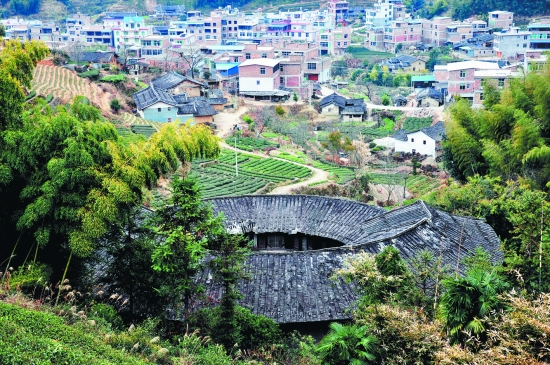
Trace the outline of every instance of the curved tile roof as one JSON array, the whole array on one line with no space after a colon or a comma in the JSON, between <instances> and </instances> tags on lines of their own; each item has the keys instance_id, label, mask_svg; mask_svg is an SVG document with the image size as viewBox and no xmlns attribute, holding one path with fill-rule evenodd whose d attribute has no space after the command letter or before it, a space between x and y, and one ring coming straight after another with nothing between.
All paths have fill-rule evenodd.
<instances>
[{"instance_id":1,"label":"curved tile roof","mask_svg":"<svg viewBox=\"0 0 550 365\"><path fill-rule=\"evenodd\" d=\"M330 280L334 270L341 268L345 258L359 252L378 253L387 245L392 245L398 249L405 260L413 258L420 250L427 249L437 257L441 251L443 265L457 266L459 246L462 259L480 245L493 254L493 261L501 261L503 257L498 238L492 228L481 220L452 215L430 207L421 201L389 211L346 199L297 195L255 195L211 199L214 210L225 214L226 225L234 228L248 225L256 233L298 233L335 239L345 244L340 247L306 251L255 251L248 257L246 266L247 276L251 279L240 281L239 288L243 296L240 304L250 309L253 313L263 315L281 323L341 320L352 318L348 309L352 308L358 297L355 286L339 280ZM208 295L215 299L221 298L221 288L213 282L211 273L207 270L198 278L205 285Z\"/></svg>"}]
</instances>

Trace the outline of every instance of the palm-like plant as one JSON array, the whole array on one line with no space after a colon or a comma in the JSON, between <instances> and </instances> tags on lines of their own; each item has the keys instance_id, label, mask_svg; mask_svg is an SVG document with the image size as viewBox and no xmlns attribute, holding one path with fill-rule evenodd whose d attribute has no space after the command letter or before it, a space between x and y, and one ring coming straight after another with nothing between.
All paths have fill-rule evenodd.
<instances>
[{"instance_id":1,"label":"palm-like plant","mask_svg":"<svg viewBox=\"0 0 550 365\"><path fill-rule=\"evenodd\" d=\"M334 322L330 324L330 331L322 340L318 345L317 350L324 364L337 365L362 365L367 364L375 359L374 347L379 341L372 335L367 336L367 327L356 324L350 325L344 325Z\"/></svg>"},{"instance_id":2,"label":"palm-like plant","mask_svg":"<svg viewBox=\"0 0 550 365\"><path fill-rule=\"evenodd\" d=\"M466 276L457 278L450 278L443 280L442 284L446 291L442 296L439 309L439 313L453 341L458 342L460 331L466 331L478 335L485 331L485 327L483 323L483 318L488 316L493 311L505 308L504 304L498 296L507 288L507 284L494 270L489 271L477 268L468 272Z\"/></svg>"}]
</instances>

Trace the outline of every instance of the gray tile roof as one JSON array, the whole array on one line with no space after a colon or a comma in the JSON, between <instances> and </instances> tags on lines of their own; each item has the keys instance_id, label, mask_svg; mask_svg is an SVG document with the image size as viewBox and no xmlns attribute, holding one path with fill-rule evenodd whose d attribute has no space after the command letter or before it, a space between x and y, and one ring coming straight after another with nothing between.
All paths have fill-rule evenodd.
<instances>
[{"instance_id":1,"label":"gray tile roof","mask_svg":"<svg viewBox=\"0 0 550 365\"><path fill-rule=\"evenodd\" d=\"M180 74L172 71L164 75L157 78L151 82L156 88L168 90L176 87L184 81L188 81L204 87L208 86L207 84L189 77Z\"/></svg>"},{"instance_id":2,"label":"gray tile roof","mask_svg":"<svg viewBox=\"0 0 550 365\"><path fill-rule=\"evenodd\" d=\"M345 107L346 102L346 98L335 93L332 94L327 96L321 99L320 103L320 107L322 108L328 105L333 104L334 104L340 107Z\"/></svg>"},{"instance_id":3,"label":"gray tile roof","mask_svg":"<svg viewBox=\"0 0 550 365\"><path fill-rule=\"evenodd\" d=\"M364 114L365 112L365 108L364 106L356 105L350 105L352 106L347 106L343 109L342 114Z\"/></svg>"},{"instance_id":4,"label":"gray tile roof","mask_svg":"<svg viewBox=\"0 0 550 365\"><path fill-rule=\"evenodd\" d=\"M387 212L375 207L345 199L294 195L258 195L240 197L211 199L215 212L224 212L226 223L229 227L240 227L243 222L254 222L251 229L256 233L297 233L334 239L343 243L342 247L305 251L254 251L247 260L247 273L250 279L241 281L239 288L243 296L240 303L255 313L271 318L280 323L306 322L350 319L352 314L347 311L359 297L353 284L329 280L334 270L342 267L344 259L359 252L378 253L387 245L394 245L406 260L413 258L419 250L426 249L438 257L441 249L443 264L455 266L458 259L458 246L460 246L462 259L480 245L493 254L494 261L501 261L503 257L498 238L492 228L481 220L451 215L427 206L421 201ZM207 293L215 299L221 297L221 288L212 282L210 272L204 272L198 279L205 285Z\"/></svg>"},{"instance_id":5,"label":"gray tile roof","mask_svg":"<svg viewBox=\"0 0 550 365\"><path fill-rule=\"evenodd\" d=\"M429 97L430 98L435 99L433 100L443 101L443 95L440 91L436 90L433 88L426 88L421 90L417 93L416 98L417 100L421 100Z\"/></svg>"},{"instance_id":6,"label":"gray tile roof","mask_svg":"<svg viewBox=\"0 0 550 365\"><path fill-rule=\"evenodd\" d=\"M442 139L446 134L446 130L443 121L438 121L436 124L427 128L422 129L423 132L437 142L440 142Z\"/></svg>"},{"instance_id":7,"label":"gray tile roof","mask_svg":"<svg viewBox=\"0 0 550 365\"><path fill-rule=\"evenodd\" d=\"M408 139L407 133L405 130L401 129L400 128L393 136L394 139L402 141L407 141Z\"/></svg>"},{"instance_id":8,"label":"gray tile roof","mask_svg":"<svg viewBox=\"0 0 550 365\"><path fill-rule=\"evenodd\" d=\"M112 61L115 56L115 52L101 52L97 51L99 52L85 52L81 55L80 59L84 62L101 63L108 63Z\"/></svg>"},{"instance_id":9,"label":"gray tile roof","mask_svg":"<svg viewBox=\"0 0 550 365\"><path fill-rule=\"evenodd\" d=\"M162 102L177 107L178 103L170 93L165 90L155 88L152 83L150 86L143 90L136 92L132 96L136 104L138 110L142 110L158 102Z\"/></svg>"}]
</instances>

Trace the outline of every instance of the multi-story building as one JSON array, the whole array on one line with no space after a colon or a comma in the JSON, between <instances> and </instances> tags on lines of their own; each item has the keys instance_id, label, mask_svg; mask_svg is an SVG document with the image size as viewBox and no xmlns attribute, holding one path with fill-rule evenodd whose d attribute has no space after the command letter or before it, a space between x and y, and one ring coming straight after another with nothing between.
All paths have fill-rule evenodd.
<instances>
[{"instance_id":1,"label":"multi-story building","mask_svg":"<svg viewBox=\"0 0 550 365\"><path fill-rule=\"evenodd\" d=\"M365 42L364 44L366 48L373 50L384 50L384 29L385 28L381 27L366 29L365 38Z\"/></svg>"},{"instance_id":2,"label":"multi-story building","mask_svg":"<svg viewBox=\"0 0 550 365\"><path fill-rule=\"evenodd\" d=\"M317 35L320 48L319 49L319 55L340 55L344 54L347 48L351 43L351 37L352 31L350 27L339 27L332 29L327 29L321 32Z\"/></svg>"},{"instance_id":3,"label":"multi-story building","mask_svg":"<svg viewBox=\"0 0 550 365\"><path fill-rule=\"evenodd\" d=\"M50 47L55 47L59 46L63 39L61 35L60 28L54 22L50 22L39 26L30 26L30 40L39 40L44 42Z\"/></svg>"},{"instance_id":4,"label":"multi-story building","mask_svg":"<svg viewBox=\"0 0 550 365\"><path fill-rule=\"evenodd\" d=\"M408 47L422 42L422 21L418 20L394 20L384 28L384 33L383 48L388 51L395 52L396 47L398 44L402 44L404 48L409 48Z\"/></svg>"},{"instance_id":5,"label":"multi-story building","mask_svg":"<svg viewBox=\"0 0 550 365\"><path fill-rule=\"evenodd\" d=\"M64 35L69 42L75 42L78 38L83 27L91 25L91 16L79 13L70 15L65 21L66 31Z\"/></svg>"},{"instance_id":6,"label":"multi-story building","mask_svg":"<svg viewBox=\"0 0 550 365\"><path fill-rule=\"evenodd\" d=\"M319 46L313 43L296 43L282 42L274 45L277 55L281 57L280 68L280 86L291 90L299 95L303 99L308 98L312 92L311 87L313 83L318 82L322 83L330 81L330 70L331 62L330 57L319 57Z\"/></svg>"},{"instance_id":7,"label":"multi-story building","mask_svg":"<svg viewBox=\"0 0 550 365\"><path fill-rule=\"evenodd\" d=\"M158 59L167 56L170 43L167 37L155 35L149 35L140 39L141 53L141 57L148 58L156 58Z\"/></svg>"},{"instance_id":8,"label":"multi-story building","mask_svg":"<svg viewBox=\"0 0 550 365\"><path fill-rule=\"evenodd\" d=\"M124 17L120 26L116 26L112 28L112 32L113 38L112 45L117 50L130 47L141 44L141 39L151 34L151 27L145 26L143 17Z\"/></svg>"},{"instance_id":9,"label":"multi-story building","mask_svg":"<svg viewBox=\"0 0 550 365\"><path fill-rule=\"evenodd\" d=\"M521 31L519 27L510 27L512 28L500 32L494 33L494 43L493 47L496 57L503 59L517 59L519 54L523 54L530 47L531 37L531 32L527 31Z\"/></svg>"},{"instance_id":10,"label":"multi-story building","mask_svg":"<svg viewBox=\"0 0 550 365\"><path fill-rule=\"evenodd\" d=\"M505 29L509 28L513 26L513 13L506 11L493 11L488 13L488 26L492 28L498 28Z\"/></svg>"},{"instance_id":11,"label":"multi-story building","mask_svg":"<svg viewBox=\"0 0 550 365\"><path fill-rule=\"evenodd\" d=\"M349 2L344 0L328 0L327 4L329 13L331 17L335 22L339 22L343 21L347 19L349 7Z\"/></svg>"},{"instance_id":12,"label":"multi-story building","mask_svg":"<svg viewBox=\"0 0 550 365\"><path fill-rule=\"evenodd\" d=\"M390 21L394 20L394 5L386 0L378 0L378 2L374 4L373 8L367 8L365 11L365 25L370 28L377 27L382 27L389 23Z\"/></svg>"},{"instance_id":13,"label":"multi-story building","mask_svg":"<svg viewBox=\"0 0 550 365\"><path fill-rule=\"evenodd\" d=\"M446 29L447 35L447 43L452 43L454 44L464 42L473 37L474 28L472 24L464 22L454 23L447 25Z\"/></svg>"},{"instance_id":14,"label":"multi-story building","mask_svg":"<svg viewBox=\"0 0 550 365\"><path fill-rule=\"evenodd\" d=\"M104 25L91 25L87 26L83 26L81 30L77 41L82 43L93 44L99 44L109 46L112 44L112 32L111 28Z\"/></svg>"},{"instance_id":15,"label":"multi-story building","mask_svg":"<svg viewBox=\"0 0 550 365\"><path fill-rule=\"evenodd\" d=\"M537 22L528 25L528 32L531 32L529 41L530 48L536 50L541 50L550 49L550 19L544 19Z\"/></svg>"},{"instance_id":16,"label":"multi-story building","mask_svg":"<svg viewBox=\"0 0 550 365\"><path fill-rule=\"evenodd\" d=\"M436 17L431 20L424 19L422 23L422 35L423 43L428 44L433 44L437 46L443 46L447 41L447 27L452 23L452 19L449 17Z\"/></svg>"},{"instance_id":17,"label":"multi-story building","mask_svg":"<svg viewBox=\"0 0 550 365\"><path fill-rule=\"evenodd\" d=\"M437 65L434 67L435 87L445 95L453 96L458 95L462 97L473 101L476 91L482 90L482 83L480 79L487 78L491 75L495 76L501 75L496 72L501 70L501 65L497 62L475 61L466 61L460 62L450 63L446 65Z\"/></svg>"},{"instance_id":18,"label":"multi-story building","mask_svg":"<svg viewBox=\"0 0 550 365\"><path fill-rule=\"evenodd\" d=\"M290 92L279 89L280 83L280 59L259 58L257 59L249 59L239 65L239 94L243 96L253 97L257 99L272 100L280 100L289 96Z\"/></svg>"},{"instance_id":19,"label":"multi-story building","mask_svg":"<svg viewBox=\"0 0 550 365\"><path fill-rule=\"evenodd\" d=\"M123 21L125 17L129 17L131 18L135 17L139 17L138 16L137 12L107 12L103 18L103 25L110 28L114 27L118 27L122 26Z\"/></svg>"}]
</instances>

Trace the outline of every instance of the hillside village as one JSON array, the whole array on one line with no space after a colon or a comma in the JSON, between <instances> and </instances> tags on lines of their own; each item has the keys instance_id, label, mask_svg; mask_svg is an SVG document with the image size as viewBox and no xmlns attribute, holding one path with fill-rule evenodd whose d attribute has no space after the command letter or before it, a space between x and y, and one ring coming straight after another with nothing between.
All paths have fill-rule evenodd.
<instances>
[{"instance_id":1,"label":"hillside village","mask_svg":"<svg viewBox=\"0 0 550 365\"><path fill-rule=\"evenodd\" d=\"M0 251L0 344L0 364L331 364L542 364L550 362L550 223L550 77L548 61L550 17L514 18L513 12L496 9L459 20L451 18L457 9L421 17L440 5L398 0L377 0L362 6L343 0L327 0L317 8L242 11L230 5L209 12L173 5L146 4L152 11L106 11L101 15L75 13L56 23L31 17L0 19L0 214L0 228L6 243Z\"/></svg>"}]
</instances>

